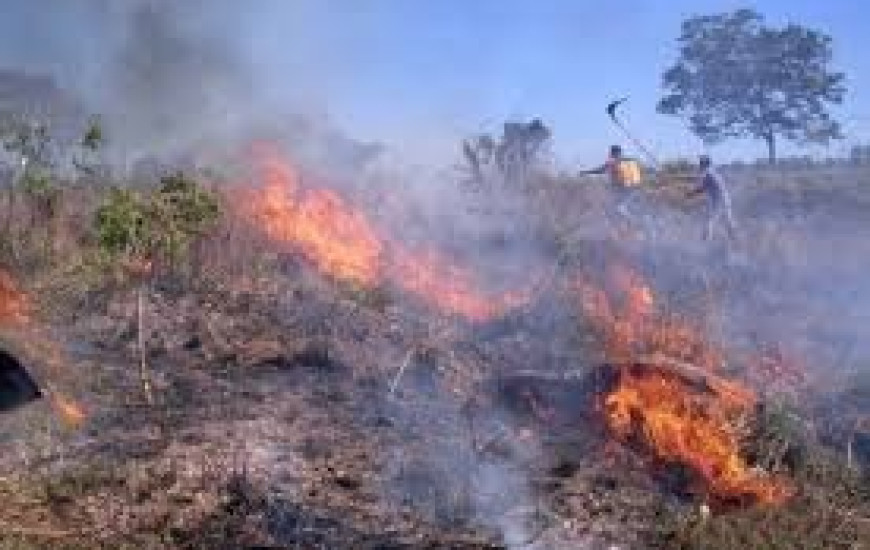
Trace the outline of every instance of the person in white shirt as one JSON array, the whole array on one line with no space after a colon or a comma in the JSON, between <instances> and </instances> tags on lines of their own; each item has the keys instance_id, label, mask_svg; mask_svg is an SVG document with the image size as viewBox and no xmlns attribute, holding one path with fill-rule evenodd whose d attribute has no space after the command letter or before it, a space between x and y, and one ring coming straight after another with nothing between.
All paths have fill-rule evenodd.
<instances>
[{"instance_id":1,"label":"person in white shirt","mask_svg":"<svg viewBox=\"0 0 870 550\"><path fill-rule=\"evenodd\" d=\"M736 238L736 225L734 221L730 197L724 184L722 177L713 169L711 158L706 155L701 155L699 162L700 171L697 187L688 192L688 196L695 196L699 194L706 194L708 201L708 217L704 237L704 241L712 238L714 230L720 225L724 225L730 238Z\"/></svg>"}]
</instances>

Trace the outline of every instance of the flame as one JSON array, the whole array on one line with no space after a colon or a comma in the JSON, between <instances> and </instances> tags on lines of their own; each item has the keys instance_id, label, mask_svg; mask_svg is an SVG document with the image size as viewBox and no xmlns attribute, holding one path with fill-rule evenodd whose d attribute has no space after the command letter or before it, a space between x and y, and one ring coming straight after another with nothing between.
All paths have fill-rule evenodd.
<instances>
[{"instance_id":1,"label":"flame","mask_svg":"<svg viewBox=\"0 0 870 550\"><path fill-rule=\"evenodd\" d=\"M63 364L63 356L57 343L41 331L30 315L31 305L27 295L19 289L15 281L7 272L0 270L0 324L8 328L25 355L39 358L51 372L57 373ZM52 403L64 422L73 427L77 427L87 418L81 406L74 399L52 390L50 394Z\"/></svg>"},{"instance_id":2,"label":"flame","mask_svg":"<svg viewBox=\"0 0 870 550\"><path fill-rule=\"evenodd\" d=\"M618 265L608 270L608 286L599 286L581 279L574 281L573 288L579 294L583 311L602 340L605 352L609 360L616 363L629 362L642 355L656 354L680 361L689 362L709 372L715 371L724 361L723 351L708 343L701 331L691 323L672 315L666 315L657 311L654 292L639 274L624 266Z\"/></svg>"},{"instance_id":3,"label":"flame","mask_svg":"<svg viewBox=\"0 0 870 550\"><path fill-rule=\"evenodd\" d=\"M265 184L257 212L267 235L274 240L293 243L300 252L320 270L335 278L370 285L377 281L382 246L373 229L361 214L353 210L334 192L322 189L308 190L301 189L298 175L289 163L285 163L271 148L261 147L258 151L259 168Z\"/></svg>"},{"instance_id":4,"label":"flame","mask_svg":"<svg viewBox=\"0 0 870 550\"><path fill-rule=\"evenodd\" d=\"M415 294L428 303L447 313L461 316L474 321L484 321L502 316L510 310L525 304L529 299L529 293L524 291L497 293L486 293L476 288L473 276L468 270L452 264L431 249L418 254L413 254L397 248L392 263L392 269L398 285L407 291Z\"/></svg>"},{"instance_id":5,"label":"flame","mask_svg":"<svg viewBox=\"0 0 870 550\"><path fill-rule=\"evenodd\" d=\"M52 396L52 402L66 424L72 427L78 427L85 421L86 415L82 408L77 402L70 398L61 394L55 393Z\"/></svg>"},{"instance_id":6,"label":"flame","mask_svg":"<svg viewBox=\"0 0 870 550\"><path fill-rule=\"evenodd\" d=\"M324 189L303 189L297 171L269 144L258 144L253 150L257 173L264 185L243 202L271 240L290 245L326 276L371 287L388 282L446 314L461 316L471 321L480 322L495 318L527 302L532 294L526 291L496 293L484 292L469 270L450 262L446 257L431 249L413 253L393 239L380 235L364 214L354 208L335 192Z\"/></svg>"},{"instance_id":7,"label":"flame","mask_svg":"<svg viewBox=\"0 0 870 550\"><path fill-rule=\"evenodd\" d=\"M14 280L7 272L0 270L0 324L7 325L24 325L29 321L30 305L25 294L20 291Z\"/></svg>"},{"instance_id":8,"label":"flame","mask_svg":"<svg viewBox=\"0 0 870 550\"><path fill-rule=\"evenodd\" d=\"M601 337L608 360L618 365L616 385L603 399L603 413L608 428L621 440L640 440L658 460L664 463L681 463L696 473L704 486L700 489L715 498L726 500L748 498L763 503L779 503L791 495L791 486L784 480L757 473L741 454L741 423L752 410L756 400L754 392L737 381L726 378L716 371L723 360L723 352L707 342L700 331L688 322L656 312L654 293L638 274L621 266L610 270L611 293L583 280L575 284L587 317Z\"/></svg>"},{"instance_id":9,"label":"flame","mask_svg":"<svg viewBox=\"0 0 870 550\"><path fill-rule=\"evenodd\" d=\"M740 438L737 426L741 415L747 412L749 403L724 399L715 392L711 393L700 392L682 379L665 370L635 367L622 369L616 389L606 396L604 404L608 427L620 438L627 439L640 435L658 459L664 462L679 462L689 467L698 474L713 497L721 499L736 499L751 498L759 502L770 504L781 502L790 495L791 489L784 481L756 473L740 454Z\"/></svg>"}]
</instances>

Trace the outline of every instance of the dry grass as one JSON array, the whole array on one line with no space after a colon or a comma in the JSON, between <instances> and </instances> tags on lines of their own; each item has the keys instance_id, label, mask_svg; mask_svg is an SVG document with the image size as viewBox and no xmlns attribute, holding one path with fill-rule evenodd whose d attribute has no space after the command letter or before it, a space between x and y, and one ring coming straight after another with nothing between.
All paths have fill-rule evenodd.
<instances>
[{"instance_id":1,"label":"dry grass","mask_svg":"<svg viewBox=\"0 0 870 550\"><path fill-rule=\"evenodd\" d=\"M295 259L272 249L251 224L228 207L220 226L203 238L178 273L165 274L150 287L145 311L150 328L146 341L161 399L153 409L136 402L134 312L131 292L106 276L107 267L94 252L88 220L100 197L100 189L70 189L53 230L25 236L27 213L20 207L9 220L23 229L0 239L3 264L28 282L40 318L91 348L92 359L75 362L75 385L96 414L81 433L62 433L56 424L34 413L11 430L19 434L15 447L28 457L23 463L8 445L0 454L14 473L0 483L0 550L113 548L234 549L269 545L276 532L304 547L329 547L339 541L368 548L412 548L409 532L452 547L485 548L487 537L469 537L459 544L426 524L418 510L388 515L385 495L342 487L333 471L306 483L321 493L321 501L277 495L268 478L254 476L231 449L225 432L208 430L255 417L282 429L275 441L301 449L327 449L346 471L357 466L363 479L385 475L375 455L362 459L356 442L370 438L392 450L407 448L397 429L381 416L360 428L369 409L354 409L356 394L386 395L386 385L408 350L438 331L443 320L407 321L400 298L384 287L366 288L336 285L313 275ZM594 489L608 494L590 505L588 519L564 518L574 523L606 524L623 513L648 521L649 544L669 548L856 548L869 539L867 479L843 466L843 448L830 449L773 413L764 423L754 452L769 469L782 469L797 478L802 494L785 507L723 511L702 522L695 504L668 505L657 518L648 505L657 488L638 484ZM568 178L544 181L528 191L527 221L549 256L566 268L603 262L599 241L610 238L599 212L608 207L606 193L587 182ZM520 319L493 333L508 333L478 346L474 334L457 324L437 347L430 365L418 365L403 383L429 376L444 388L460 387L451 376L474 377L480 364L492 371L512 362L533 365L541 356L523 355L546 348L540 340L561 337L550 328L528 333ZM316 382L294 385L272 405L281 411L258 409L260 394L232 377L262 371L266 367L299 369L294 361L307 353L318 366L349 364L351 369L315 375ZM748 255L782 265L798 265L807 261L806 241L790 225L746 216L743 229L752 235ZM681 209L663 211L677 221L669 238L690 243L699 239L700 229L689 216L694 209L675 201ZM552 499L574 502L587 493L580 473L553 490ZM342 514L376 515L382 513L369 532L356 530ZM636 509L620 510L619 492L642 491L648 497ZM738 294L724 270L722 286L706 290L723 302ZM756 197L771 197L792 185L771 178ZM330 435L338 418L351 426L341 437ZM737 211L749 212L754 197L744 195ZM402 537L387 535L391 522L404 528ZM353 386L349 389L333 388L333 377ZM785 455L782 442L803 455ZM681 260L682 248L667 258ZM586 352L573 350L572 362Z\"/></svg>"}]
</instances>

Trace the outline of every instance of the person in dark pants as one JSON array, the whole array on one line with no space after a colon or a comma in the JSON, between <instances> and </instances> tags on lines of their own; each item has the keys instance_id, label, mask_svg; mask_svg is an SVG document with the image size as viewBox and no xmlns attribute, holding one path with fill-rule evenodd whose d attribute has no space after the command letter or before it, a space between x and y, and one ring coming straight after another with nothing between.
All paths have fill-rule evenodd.
<instances>
[{"instance_id":1,"label":"person in dark pants","mask_svg":"<svg viewBox=\"0 0 870 550\"><path fill-rule=\"evenodd\" d=\"M718 226L724 225L728 235L732 240L736 238L736 225L734 221L730 197L724 185L722 177L713 169L710 157L702 154L699 161L699 167L698 186L687 193L689 197L705 194L708 200L708 217L704 234L704 240L709 240Z\"/></svg>"}]
</instances>

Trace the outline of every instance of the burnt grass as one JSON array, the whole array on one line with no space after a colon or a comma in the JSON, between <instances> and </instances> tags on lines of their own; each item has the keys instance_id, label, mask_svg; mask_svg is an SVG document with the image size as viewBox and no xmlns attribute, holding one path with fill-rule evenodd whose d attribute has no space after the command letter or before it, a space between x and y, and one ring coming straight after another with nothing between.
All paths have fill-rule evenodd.
<instances>
[{"instance_id":1,"label":"burnt grass","mask_svg":"<svg viewBox=\"0 0 870 550\"><path fill-rule=\"evenodd\" d=\"M452 334L432 336L428 323L405 318L401 334L390 331L389 314L375 314L339 293L317 302L302 292L303 309L279 315L269 297L211 295L222 311L211 310L209 328L182 334L178 327L198 325L185 317L203 308L186 294L171 300L154 296L148 315L157 325L151 335L149 361L157 390L157 402L147 406L139 393L130 333L95 329L114 325L109 322L86 322L77 338L94 340L69 351L69 369L89 373L86 406L93 414L79 430L65 430L43 402L3 421L9 452L14 441L22 454L4 453L6 505L0 522L12 528L3 537L23 548L55 548L59 540L71 547L214 548L507 548L500 517L509 513L534 544L557 526L560 536L603 543L624 537L622 515L643 522L640 505L620 511L619 481L591 458L601 445L603 433L583 435L584 414L591 412L590 392L568 385L556 402L579 400L558 419L541 419L522 390L490 377L467 381L462 371L451 372L445 352L458 355L478 376L505 352L494 343L515 333L504 326L468 340ZM389 353L376 351L394 340L414 351L406 373L391 396L388 383L402 357L382 370L380 363ZM474 493L487 473L506 477L487 489L497 493L484 503ZM224 333L237 340L232 346L214 333L243 322L244 328ZM529 494L514 504L512 486ZM553 515L553 506L562 506L565 517ZM333 321L324 325L314 320L324 315ZM537 449L527 457L518 446ZM485 336L492 351L479 345ZM628 498L649 501L644 494Z\"/></svg>"},{"instance_id":2,"label":"burnt grass","mask_svg":"<svg viewBox=\"0 0 870 550\"><path fill-rule=\"evenodd\" d=\"M488 323L473 324L439 315L389 288L363 289L324 280L291 257L276 256L242 286L233 276L153 285L146 294L146 351L156 402L145 403L139 381L132 293L116 289L45 293L52 303L42 318L66 356L62 372L48 370L34 357L29 367L80 401L89 416L81 427L65 426L45 399L0 417L0 549L270 549L731 548L866 548L870 539L870 482L864 473L870 445L860 422L870 410L870 384L859 377L795 402L766 395L744 450L760 468L793 478L798 494L785 505L769 507L747 505L715 507L709 516L700 511L705 496L688 490L691 474L674 465L656 464L637 446L612 440L599 417L598 398L608 384L606 362L588 329L557 284L529 306ZM703 274L680 246L645 246L560 235L545 235L547 253L559 273L597 272L616 259L639 267L677 310L692 312L712 294L739 323L763 309L784 330L803 330L797 319L817 278L810 276L781 277L785 262L712 263ZM844 339L835 327L825 324L794 337L826 344Z\"/></svg>"}]
</instances>

